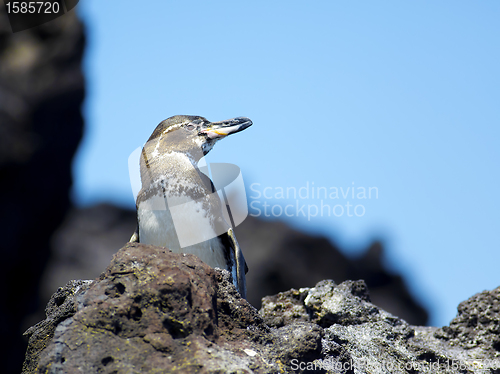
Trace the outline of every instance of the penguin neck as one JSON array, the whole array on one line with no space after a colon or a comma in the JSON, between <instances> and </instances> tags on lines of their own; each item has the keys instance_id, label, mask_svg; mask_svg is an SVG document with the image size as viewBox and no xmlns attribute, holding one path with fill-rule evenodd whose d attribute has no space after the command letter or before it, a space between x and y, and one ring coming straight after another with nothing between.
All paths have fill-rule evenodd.
<instances>
[{"instance_id":1,"label":"penguin neck","mask_svg":"<svg viewBox=\"0 0 500 374\"><path fill-rule=\"evenodd\" d=\"M146 176L143 175L143 189L148 190L157 190L161 188L166 196L176 196L189 195L197 198L213 192L210 179L204 174L200 170L198 166L198 160L188 153L174 152L165 153L158 157L154 158L155 162L147 172Z\"/></svg>"}]
</instances>

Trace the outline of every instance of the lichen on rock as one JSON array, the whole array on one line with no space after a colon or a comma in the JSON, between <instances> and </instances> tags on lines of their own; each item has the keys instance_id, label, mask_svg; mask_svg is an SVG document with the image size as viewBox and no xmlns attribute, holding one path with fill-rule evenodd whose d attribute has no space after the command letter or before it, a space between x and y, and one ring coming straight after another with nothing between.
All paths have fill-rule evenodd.
<instances>
[{"instance_id":1,"label":"lichen on rock","mask_svg":"<svg viewBox=\"0 0 500 374\"><path fill-rule=\"evenodd\" d=\"M95 281L72 281L54 294L47 308L47 319L27 330L30 340L23 373L304 373L309 372L322 373L499 373L498 330L498 290L479 294L460 305L458 317L446 328L412 326L371 303L367 287L363 281L347 281L338 285L329 280L321 281L314 287L288 291L264 298L260 313L243 299L234 287L229 271L210 268L193 255L175 254L164 248L130 243L116 253L106 271ZM474 347L466 345L473 340Z\"/></svg>"}]
</instances>

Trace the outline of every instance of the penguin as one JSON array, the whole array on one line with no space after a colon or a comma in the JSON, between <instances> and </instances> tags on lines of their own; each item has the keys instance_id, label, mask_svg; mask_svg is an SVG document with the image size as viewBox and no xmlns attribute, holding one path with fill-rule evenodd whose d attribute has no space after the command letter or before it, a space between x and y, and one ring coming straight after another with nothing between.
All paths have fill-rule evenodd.
<instances>
[{"instance_id":1,"label":"penguin","mask_svg":"<svg viewBox=\"0 0 500 374\"><path fill-rule=\"evenodd\" d=\"M211 122L202 116L177 115L162 121L156 128L142 149L140 160L140 170L142 186L136 198L137 228L129 241L166 247L175 253L190 253L196 255L204 262L214 268L227 269L232 275L233 283L242 297L246 299L246 282L245 278L248 268L242 252L232 228L223 217L221 201L210 178L200 170L198 163L213 147L221 139L250 127L253 123L249 118L240 117L218 122Z\"/></svg>"}]
</instances>

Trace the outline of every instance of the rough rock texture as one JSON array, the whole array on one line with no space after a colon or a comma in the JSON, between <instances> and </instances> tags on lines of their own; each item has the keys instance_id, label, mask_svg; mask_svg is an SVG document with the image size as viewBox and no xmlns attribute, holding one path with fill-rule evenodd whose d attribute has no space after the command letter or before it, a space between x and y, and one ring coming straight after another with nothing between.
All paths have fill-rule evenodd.
<instances>
[{"instance_id":1,"label":"rough rock texture","mask_svg":"<svg viewBox=\"0 0 500 374\"><path fill-rule=\"evenodd\" d=\"M89 286L73 283L58 291L49 304L51 306L63 300L61 312L55 312L52 307L47 308L48 318L27 332L31 337L24 372L72 373L115 372L125 373L140 372L263 372L278 372L281 365L293 359L314 359L320 357L322 329L310 322L271 331L253 307L240 297L230 280L230 274L226 271L214 270L192 255L173 254L164 248L137 244L129 244L116 254L103 275ZM50 343L40 343L40 337L51 336ZM54 331L54 321L58 321L58 326Z\"/></svg>"},{"instance_id":2,"label":"rough rock texture","mask_svg":"<svg viewBox=\"0 0 500 374\"><path fill-rule=\"evenodd\" d=\"M449 326L445 327L436 332L436 337L446 339L453 345L458 345L471 351L484 350L495 354L500 355L500 287L491 291L484 291L475 295L468 300L459 304L457 317L452 320Z\"/></svg>"},{"instance_id":3,"label":"rough rock texture","mask_svg":"<svg viewBox=\"0 0 500 374\"><path fill-rule=\"evenodd\" d=\"M22 321L25 315L39 308L38 290L39 280L50 249L49 238L62 221L69 207L69 191L71 184L71 162L82 134L83 122L80 110L84 95L84 81L80 66L84 47L83 27L73 12L41 26L13 34L8 21L4 6L0 4L0 194L2 238L0 253L4 266L0 274L0 336L0 360L2 364L2 373L19 373L26 345L22 338Z\"/></svg>"},{"instance_id":4,"label":"rough rock texture","mask_svg":"<svg viewBox=\"0 0 500 374\"><path fill-rule=\"evenodd\" d=\"M25 366L24 370L32 372L36 367L39 352L44 349L54 336L54 332L57 326L66 319L74 315L76 310L75 296L86 291L93 281L87 281L80 280L76 281L70 281L66 286L59 288L57 292L52 296L46 308L46 319L26 331L25 335L30 336L30 343L26 353Z\"/></svg>"},{"instance_id":5,"label":"rough rock texture","mask_svg":"<svg viewBox=\"0 0 500 374\"><path fill-rule=\"evenodd\" d=\"M164 248L129 243L117 253L104 273L94 281L76 281L58 290L47 307L47 319L27 331L30 343L23 373L150 373L154 372L193 373L298 373L306 372L353 373L499 373L498 329L499 323L498 303L500 288L479 294L460 305L458 316L448 328L415 327L372 304L364 281L346 281L339 285L329 280L319 282L315 287L292 290L264 298L260 313L239 296L231 281L229 272L210 268L193 255L174 254Z\"/></svg>"},{"instance_id":6,"label":"rough rock texture","mask_svg":"<svg viewBox=\"0 0 500 374\"><path fill-rule=\"evenodd\" d=\"M314 285L322 279L334 279L337 283L349 279L365 279L370 289L371 297L374 303L413 324L425 325L427 321L427 312L409 292L401 276L392 273L382 265L383 255L382 245L375 241L360 258L348 258L336 247L325 238L311 236L297 231L282 222L263 221L253 217L248 218L236 230L236 235L243 250L250 269L247 279L249 302L256 307L260 307L262 297L290 289ZM102 204L83 209L73 209L54 237L53 244L53 256L47 267L43 279L44 300L48 300L53 291L71 279L97 277L108 264L112 256L124 243L135 229L136 221L135 212L106 204Z\"/></svg>"},{"instance_id":7,"label":"rough rock texture","mask_svg":"<svg viewBox=\"0 0 500 374\"><path fill-rule=\"evenodd\" d=\"M460 304L458 315L449 326L444 328L413 326L370 303L367 287L363 281L346 281L338 286L332 281L321 281L315 287L289 291L265 298L260 313L266 323L271 327L285 326L300 321L311 321L324 328L324 336L322 340L322 359L302 364L302 368L321 368L333 373L481 373L496 374L500 373L500 353L498 344L500 315L498 311L500 287L492 291L485 291ZM301 366L296 362L291 362L291 369ZM477 323L480 319L484 323Z\"/></svg>"}]
</instances>

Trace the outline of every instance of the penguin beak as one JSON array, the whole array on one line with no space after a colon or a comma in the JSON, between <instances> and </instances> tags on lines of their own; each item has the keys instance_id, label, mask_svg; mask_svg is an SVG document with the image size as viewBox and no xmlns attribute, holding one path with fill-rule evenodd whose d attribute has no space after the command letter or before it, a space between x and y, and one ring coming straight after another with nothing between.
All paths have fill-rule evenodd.
<instances>
[{"instance_id":1,"label":"penguin beak","mask_svg":"<svg viewBox=\"0 0 500 374\"><path fill-rule=\"evenodd\" d=\"M221 139L227 136L241 131L251 126L252 122L249 118L243 117L237 117L235 118L218 122L208 123L206 127L199 132L205 134L211 139Z\"/></svg>"}]
</instances>

